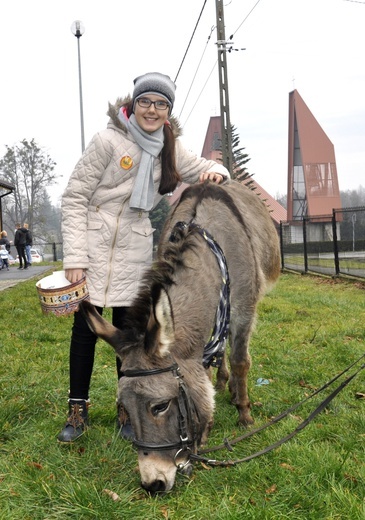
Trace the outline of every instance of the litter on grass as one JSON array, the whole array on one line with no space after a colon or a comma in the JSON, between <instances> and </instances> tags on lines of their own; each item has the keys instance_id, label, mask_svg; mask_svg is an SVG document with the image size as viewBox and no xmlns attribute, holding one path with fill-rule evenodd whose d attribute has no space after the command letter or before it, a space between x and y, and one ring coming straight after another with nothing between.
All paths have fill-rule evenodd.
<instances>
[{"instance_id":1,"label":"litter on grass","mask_svg":"<svg viewBox=\"0 0 365 520\"><path fill-rule=\"evenodd\" d=\"M258 378L256 382L256 385L254 386L260 386L267 385L269 384L269 380L267 379L262 378Z\"/></svg>"}]
</instances>

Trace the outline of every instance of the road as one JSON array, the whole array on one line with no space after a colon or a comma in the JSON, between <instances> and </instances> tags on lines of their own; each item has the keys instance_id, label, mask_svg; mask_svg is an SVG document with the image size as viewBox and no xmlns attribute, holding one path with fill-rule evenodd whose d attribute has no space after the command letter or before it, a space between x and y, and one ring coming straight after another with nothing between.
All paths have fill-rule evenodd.
<instances>
[{"instance_id":1,"label":"road","mask_svg":"<svg viewBox=\"0 0 365 520\"><path fill-rule=\"evenodd\" d=\"M36 265L34 264L26 270L18 270L16 265L9 266L9 272L5 269L0 269L0 291L14 286L21 282L23 282L33 278L36 278L42 275L46 276L56 270L55 266L49 265L44 266L42 265Z\"/></svg>"}]
</instances>

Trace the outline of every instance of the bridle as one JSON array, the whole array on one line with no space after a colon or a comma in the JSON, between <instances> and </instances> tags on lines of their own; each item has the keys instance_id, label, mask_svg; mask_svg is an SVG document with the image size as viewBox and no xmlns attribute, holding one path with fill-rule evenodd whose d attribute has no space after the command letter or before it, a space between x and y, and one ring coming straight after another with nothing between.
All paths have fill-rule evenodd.
<instances>
[{"instance_id":1,"label":"bridle","mask_svg":"<svg viewBox=\"0 0 365 520\"><path fill-rule=\"evenodd\" d=\"M177 363L174 363L166 368L144 369L128 369L122 372L121 377L143 377L157 375L162 373L171 372L178 381L179 390L177 399L179 412L178 417L178 426L179 440L175 442L163 444L151 443L144 442L135 438L131 441L137 449L152 451L177 450L174 456L174 462L179 471L190 463L189 460L191 453L196 453L198 444L197 431L197 418L198 416L195 405L189 394L187 387L184 381ZM185 463L178 463L177 458L186 451L188 456ZM192 434L191 438L189 438L189 425L191 426Z\"/></svg>"}]
</instances>

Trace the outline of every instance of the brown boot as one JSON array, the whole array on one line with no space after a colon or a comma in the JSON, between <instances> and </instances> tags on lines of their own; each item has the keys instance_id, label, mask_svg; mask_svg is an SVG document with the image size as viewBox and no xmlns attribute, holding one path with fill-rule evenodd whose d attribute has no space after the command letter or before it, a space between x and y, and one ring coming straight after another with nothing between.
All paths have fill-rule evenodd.
<instances>
[{"instance_id":1,"label":"brown boot","mask_svg":"<svg viewBox=\"0 0 365 520\"><path fill-rule=\"evenodd\" d=\"M87 428L89 423L88 418L88 414L89 400L75 399L70 398L68 402L69 402L69 415L65 426L59 434L57 438L59 442L66 443L70 443L77 439L85 432Z\"/></svg>"}]
</instances>

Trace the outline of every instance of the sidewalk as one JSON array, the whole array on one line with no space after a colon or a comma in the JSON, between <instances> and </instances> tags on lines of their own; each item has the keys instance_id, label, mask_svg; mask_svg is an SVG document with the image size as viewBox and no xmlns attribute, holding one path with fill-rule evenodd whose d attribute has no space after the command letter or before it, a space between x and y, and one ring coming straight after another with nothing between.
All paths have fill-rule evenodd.
<instances>
[{"instance_id":1,"label":"sidewalk","mask_svg":"<svg viewBox=\"0 0 365 520\"><path fill-rule=\"evenodd\" d=\"M18 270L16 265L10 266L8 272L5 268L0 270L0 291L14 286L21 282L34 278L36 278L42 275L45 276L52 274L53 271L57 270L56 266L49 265L45 266L39 266L34 264L26 270Z\"/></svg>"}]
</instances>

